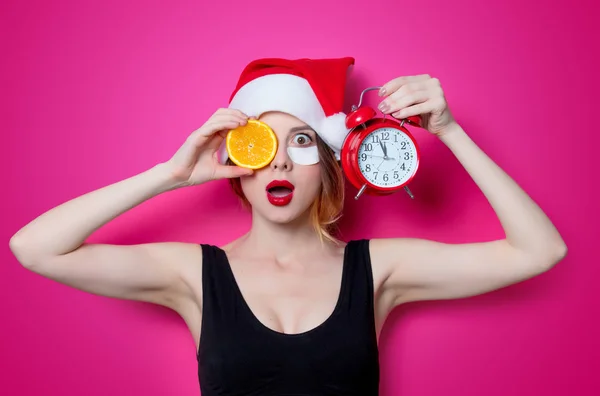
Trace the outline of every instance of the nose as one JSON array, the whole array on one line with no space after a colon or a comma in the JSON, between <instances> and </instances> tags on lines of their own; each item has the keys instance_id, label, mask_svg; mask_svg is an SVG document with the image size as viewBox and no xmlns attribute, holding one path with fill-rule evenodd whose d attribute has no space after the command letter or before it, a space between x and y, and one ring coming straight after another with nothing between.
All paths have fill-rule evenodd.
<instances>
[{"instance_id":1,"label":"nose","mask_svg":"<svg viewBox=\"0 0 600 396\"><path fill-rule=\"evenodd\" d=\"M293 167L292 162L287 153L286 148L280 145L274 158L270 164L271 170L286 171L291 171Z\"/></svg>"}]
</instances>

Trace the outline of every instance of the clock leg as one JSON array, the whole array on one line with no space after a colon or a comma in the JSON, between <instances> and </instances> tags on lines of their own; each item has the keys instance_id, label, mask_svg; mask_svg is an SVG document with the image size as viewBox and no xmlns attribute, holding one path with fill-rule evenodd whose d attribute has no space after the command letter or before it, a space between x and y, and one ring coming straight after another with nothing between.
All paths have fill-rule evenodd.
<instances>
[{"instance_id":1,"label":"clock leg","mask_svg":"<svg viewBox=\"0 0 600 396\"><path fill-rule=\"evenodd\" d=\"M407 192L411 199L414 199L414 196L411 191L408 187L409 186L405 186L404 188L406 192Z\"/></svg>"},{"instance_id":2,"label":"clock leg","mask_svg":"<svg viewBox=\"0 0 600 396\"><path fill-rule=\"evenodd\" d=\"M359 198L364 192L367 186L368 185L364 184L359 191L355 197L355 200L358 200Z\"/></svg>"}]
</instances>

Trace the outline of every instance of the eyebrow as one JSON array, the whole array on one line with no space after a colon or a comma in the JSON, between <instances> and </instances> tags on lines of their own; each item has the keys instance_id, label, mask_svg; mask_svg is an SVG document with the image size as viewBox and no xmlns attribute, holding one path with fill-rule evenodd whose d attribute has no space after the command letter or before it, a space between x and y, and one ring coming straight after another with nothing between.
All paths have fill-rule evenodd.
<instances>
[{"instance_id":1,"label":"eyebrow","mask_svg":"<svg viewBox=\"0 0 600 396\"><path fill-rule=\"evenodd\" d=\"M303 130L310 131L311 131L315 133L317 132L314 129L307 125L303 125L305 126L300 126L291 128L288 133L292 133L300 131L305 131Z\"/></svg>"}]
</instances>

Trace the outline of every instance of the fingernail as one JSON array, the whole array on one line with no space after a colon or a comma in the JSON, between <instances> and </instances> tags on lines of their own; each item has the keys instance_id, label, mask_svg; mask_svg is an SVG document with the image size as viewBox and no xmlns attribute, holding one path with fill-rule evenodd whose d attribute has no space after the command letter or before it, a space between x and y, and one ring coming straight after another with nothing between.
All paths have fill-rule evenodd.
<instances>
[{"instance_id":1,"label":"fingernail","mask_svg":"<svg viewBox=\"0 0 600 396\"><path fill-rule=\"evenodd\" d=\"M384 96L386 91L385 87L381 87L378 94L380 95L378 96Z\"/></svg>"},{"instance_id":2,"label":"fingernail","mask_svg":"<svg viewBox=\"0 0 600 396\"><path fill-rule=\"evenodd\" d=\"M388 111L389 110L389 106L384 102L381 102L378 107L382 112Z\"/></svg>"}]
</instances>

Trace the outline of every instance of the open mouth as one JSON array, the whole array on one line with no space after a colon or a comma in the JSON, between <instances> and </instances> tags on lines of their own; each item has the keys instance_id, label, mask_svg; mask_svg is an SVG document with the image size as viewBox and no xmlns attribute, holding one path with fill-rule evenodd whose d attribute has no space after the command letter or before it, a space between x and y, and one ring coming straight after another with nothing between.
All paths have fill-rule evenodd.
<instances>
[{"instance_id":1,"label":"open mouth","mask_svg":"<svg viewBox=\"0 0 600 396\"><path fill-rule=\"evenodd\" d=\"M270 203L277 206L287 205L291 200L293 196L294 186L289 182L285 180L275 180L270 183L266 186L267 197Z\"/></svg>"}]
</instances>

